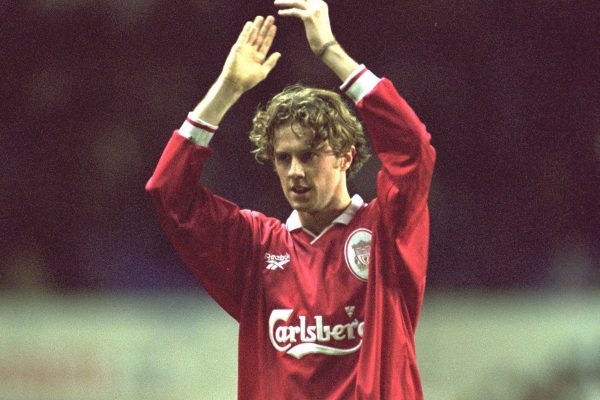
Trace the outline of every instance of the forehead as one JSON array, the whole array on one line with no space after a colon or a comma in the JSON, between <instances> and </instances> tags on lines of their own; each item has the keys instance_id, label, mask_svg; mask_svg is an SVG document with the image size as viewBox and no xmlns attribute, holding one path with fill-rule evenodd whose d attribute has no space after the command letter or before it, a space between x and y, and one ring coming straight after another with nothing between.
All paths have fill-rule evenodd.
<instances>
[{"instance_id":1,"label":"forehead","mask_svg":"<svg viewBox=\"0 0 600 400\"><path fill-rule=\"evenodd\" d=\"M275 153L286 152L292 152L303 151L313 149L312 141L313 137L313 133L308 129L300 125L294 124L296 125L288 125L277 128L274 132L273 148Z\"/></svg>"}]
</instances>

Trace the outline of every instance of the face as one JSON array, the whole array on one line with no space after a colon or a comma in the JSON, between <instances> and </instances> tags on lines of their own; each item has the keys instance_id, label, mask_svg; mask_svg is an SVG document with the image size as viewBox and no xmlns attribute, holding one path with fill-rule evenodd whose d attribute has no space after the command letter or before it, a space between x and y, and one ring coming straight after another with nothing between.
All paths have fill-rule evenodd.
<instances>
[{"instance_id":1,"label":"face","mask_svg":"<svg viewBox=\"0 0 600 400\"><path fill-rule=\"evenodd\" d=\"M352 152L338 158L327 143L317 149L311 147L304 136L299 136L288 126L276 129L274 144L274 164L283 192L292 208L302 213L317 214L342 209L347 206L350 198L347 191L345 171L349 168L352 159ZM298 126L293 126L296 131L304 129Z\"/></svg>"}]
</instances>

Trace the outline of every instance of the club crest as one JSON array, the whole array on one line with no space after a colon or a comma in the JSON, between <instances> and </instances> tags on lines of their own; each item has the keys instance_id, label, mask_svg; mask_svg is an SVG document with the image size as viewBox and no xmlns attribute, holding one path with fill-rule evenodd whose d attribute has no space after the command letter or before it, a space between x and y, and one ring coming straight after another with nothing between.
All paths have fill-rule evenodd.
<instances>
[{"instance_id":1,"label":"club crest","mask_svg":"<svg viewBox=\"0 0 600 400\"><path fill-rule=\"evenodd\" d=\"M347 265L353 274L359 279L365 281L367 280L371 245L372 233L368 229L360 228L351 233L344 246L345 258Z\"/></svg>"}]
</instances>

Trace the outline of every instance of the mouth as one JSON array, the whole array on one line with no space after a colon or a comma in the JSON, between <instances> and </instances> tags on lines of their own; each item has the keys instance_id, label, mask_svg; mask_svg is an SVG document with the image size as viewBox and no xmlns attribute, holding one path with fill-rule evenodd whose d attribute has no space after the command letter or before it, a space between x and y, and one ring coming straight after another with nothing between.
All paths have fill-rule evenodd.
<instances>
[{"instance_id":1,"label":"mouth","mask_svg":"<svg viewBox=\"0 0 600 400\"><path fill-rule=\"evenodd\" d=\"M294 185L296 186L292 186L290 190L295 194L300 195L302 195L309 192L311 188L304 186Z\"/></svg>"}]
</instances>

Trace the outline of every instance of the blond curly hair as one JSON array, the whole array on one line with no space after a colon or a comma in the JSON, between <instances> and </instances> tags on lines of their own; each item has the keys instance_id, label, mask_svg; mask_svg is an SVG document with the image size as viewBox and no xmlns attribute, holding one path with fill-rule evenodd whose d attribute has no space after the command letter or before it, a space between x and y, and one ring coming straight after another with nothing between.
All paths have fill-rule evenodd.
<instances>
[{"instance_id":1,"label":"blond curly hair","mask_svg":"<svg viewBox=\"0 0 600 400\"><path fill-rule=\"evenodd\" d=\"M276 130L281 127L298 125L304 128L304 133L314 149L325 143L329 144L336 156L340 157L350 151L351 147L355 145L356 153L352 163L347 172L348 178L354 176L368 159L370 155L363 127L340 94L333 91L305 86L301 84L295 84L286 88L280 93L276 95L263 107L258 109L253 119L253 125L249 136L255 147L253 153L258 162L272 161L274 156L274 135Z\"/></svg>"}]
</instances>

